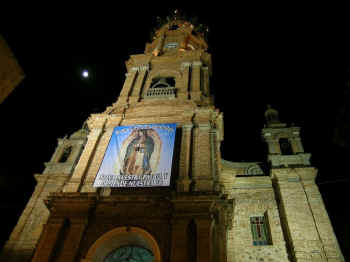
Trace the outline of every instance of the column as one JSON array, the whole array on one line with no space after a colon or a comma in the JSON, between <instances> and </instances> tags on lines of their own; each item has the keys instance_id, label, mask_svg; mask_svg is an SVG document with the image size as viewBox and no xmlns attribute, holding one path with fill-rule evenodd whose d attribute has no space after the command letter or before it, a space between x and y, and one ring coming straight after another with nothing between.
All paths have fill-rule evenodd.
<instances>
[{"instance_id":1,"label":"column","mask_svg":"<svg viewBox=\"0 0 350 262\"><path fill-rule=\"evenodd\" d=\"M209 218L197 218L195 220L197 228L197 262L210 262L211 260L211 252L212 252L211 248L210 229L212 220Z\"/></svg>"},{"instance_id":2,"label":"column","mask_svg":"<svg viewBox=\"0 0 350 262\"><path fill-rule=\"evenodd\" d=\"M120 105L126 103L130 94L131 91L134 84L135 79L137 74L137 67L132 67L134 68L131 68L130 72L126 74L126 79L125 81L119 97L118 100L117 104Z\"/></svg>"},{"instance_id":3,"label":"column","mask_svg":"<svg viewBox=\"0 0 350 262\"><path fill-rule=\"evenodd\" d=\"M200 83L201 85L201 67L202 63L199 61L195 61L197 62L193 62L192 68L191 79L191 100L198 101L200 100L201 96Z\"/></svg>"},{"instance_id":4,"label":"column","mask_svg":"<svg viewBox=\"0 0 350 262\"><path fill-rule=\"evenodd\" d=\"M102 128L93 128L88 136L88 139L83 152L76 167L72 176L70 180L67 184L63 189L63 192L77 192L79 191L82 180L87 170L99 139L102 132Z\"/></svg>"},{"instance_id":5,"label":"column","mask_svg":"<svg viewBox=\"0 0 350 262\"><path fill-rule=\"evenodd\" d=\"M82 181L83 186L82 184L81 192L96 192L97 188L94 188L93 185L94 181L99 169L103 159L106 150L113 132L114 128L115 127L109 127L109 128L105 130L101 136L101 137L95 151L94 156L88 169L84 181Z\"/></svg>"},{"instance_id":6,"label":"column","mask_svg":"<svg viewBox=\"0 0 350 262\"><path fill-rule=\"evenodd\" d=\"M134 87L132 91L132 95L130 96L129 101L130 103L134 103L139 101L141 94L141 90L144 84L145 77L149 69L149 67L148 65L138 66L138 72L139 70L138 76L135 83Z\"/></svg>"},{"instance_id":7,"label":"column","mask_svg":"<svg viewBox=\"0 0 350 262\"><path fill-rule=\"evenodd\" d=\"M59 255L58 262L74 262L76 256L79 249L80 243L84 233L87 223L87 219L81 218L79 219L71 219L70 221L69 230L65 239L63 246L62 251Z\"/></svg>"},{"instance_id":8,"label":"column","mask_svg":"<svg viewBox=\"0 0 350 262\"><path fill-rule=\"evenodd\" d=\"M182 73L183 71L182 81L181 85L178 85L177 83L177 87L179 87L177 91L177 97L181 99L187 100L188 98L188 94L190 83L190 73L191 63L189 62L185 62L181 64Z\"/></svg>"},{"instance_id":9,"label":"column","mask_svg":"<svg viewBox=\"0 0 350 262\"><path fill-rule=\"evenodd\" d=\"M189 222L187 219L183 219L177 218L172 221L172 235L170 260L172 262L177 262L181 261L184 262L188 261L188 253L187 246L188 248L187 237L187 227Z\"/></svg>"},{"instance_id":10,"label":"column","mask_svg":"<svg viewBox=\"0 0 350 262\"><path fill-rule=\"evenodd\" d=\"M50 261L52 254L57 243L57 241L61 233L64 223L64 219L62 218L57 218L53 219L51 218L45 226L41 237L35 252L32 262L46 262Z\"/></svg>"},{"instance_id":11,"label":"column","mask_svg":"<svg viewBox=\"0 0 350 262\"><path fill-rule=\"evenodd\" d=\"M191 133L193 125L189 124L190 125L183 125L182 128L181 149L180 155L179 170L179 177L177 183L177 191L182 192L188 192L190 187L191 180L189 176L190 168L191 162L190 164L191 142Z\"/></svg>"}]
</instances>

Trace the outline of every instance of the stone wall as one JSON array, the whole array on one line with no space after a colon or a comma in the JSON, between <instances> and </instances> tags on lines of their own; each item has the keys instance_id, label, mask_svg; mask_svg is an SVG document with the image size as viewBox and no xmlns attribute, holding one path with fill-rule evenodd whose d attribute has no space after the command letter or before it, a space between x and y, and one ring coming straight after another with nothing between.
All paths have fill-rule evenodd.
<instances>
[{"instance_id":1,"label":"stone wall","mask_svg":"<svg viewBox=\"0 0 350 262\"><path fill-rule=\"evenodd\" d=\"M227 161L223 161L223 167L220 179L224 193L228 195L228 198L233 200L233 208L232 229L227 232L227 262L234 262L265 261L285 262L289 261L278 208L271 180L269 176L244 176L247 167L254 166L255 163L231 163ZM268 218L268 222L271 235L271 245L258 246L254 246L249 218L253 216L264 216Z\"/></svg>"}]
</instances>

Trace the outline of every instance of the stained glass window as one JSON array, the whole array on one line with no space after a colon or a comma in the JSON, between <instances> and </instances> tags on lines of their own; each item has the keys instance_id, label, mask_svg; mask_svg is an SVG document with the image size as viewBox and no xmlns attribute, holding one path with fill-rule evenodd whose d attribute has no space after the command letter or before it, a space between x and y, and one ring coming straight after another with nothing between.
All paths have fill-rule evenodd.
<instances>
[{"instance_id":1,"label":"stained glass window","mask_svg":"<svg viewBox=\"0 0 350 262\"><path fill-rule=\"evenodd\" d=\"M110 253L104 260L104 262L152 262L154 261L154 257L152 253L148 250L144 248L140 247L132 246L126 246L117 249Z\"/></svg>"},{"instance_id":2,"label":"stained glass window","mask_svg":"<svg viewBox=\"0 0 350 262\"><path fill-rule=\"evenodd\" d=\"M270 245L271 243L270 234L268 226L267 219L265 216L257 216L253 217L250 217L250 221L252 234L253 240L253 245L257 246L264 245Z\"/></svg>"}]
</instances>

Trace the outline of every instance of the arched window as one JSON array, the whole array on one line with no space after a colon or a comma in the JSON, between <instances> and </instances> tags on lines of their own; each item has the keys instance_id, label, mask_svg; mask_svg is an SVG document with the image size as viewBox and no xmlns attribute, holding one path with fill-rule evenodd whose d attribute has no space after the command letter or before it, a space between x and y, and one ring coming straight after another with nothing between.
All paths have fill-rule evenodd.
<instances>
[{"instance_id":1,"label":"arched window","mask_svg":"<svg viewBox=\"0 0 350 262\"><path fill-rule=\"evenodd\" d=\"M151 88L160 88L175 87L175 81L174 77L158 77L160 78L156 78L152 79Z\"/></svg>"},{"instance_id":2,"label":"arched window","mask_svg":"<svg viewBox=\"0 0 350 262\"><path fill-rule=\"evenodd\" d=\"M175 87L175 78L173 77L155 77L157 78L153 78L149 89L148 89L145 97L148 98L175 98L175 92L176 94Z\"/></svg>"},{"instance_id":3,"label":"arched window","mask_svg":"<svg viewBox=\"0 0 350 262\"><path fill-rule=\"evenodd\" d=\"M293 153L293 152L290 142L288 138L280 138L279 141L281 153L283 155L292 155Z\"/></svg>"},{"instance_id":4,"label":"arched window","mask_svg":"<svg viewBox=\"0 0 350 262\"><path fill-rule=\"evenodd\" d=\"M111 252L104 260L104 262L150 262L154 261L154 257L151 251L148 250L142 247L132 246L125 246L117 249Z\"/></svg>"}]
</instances>

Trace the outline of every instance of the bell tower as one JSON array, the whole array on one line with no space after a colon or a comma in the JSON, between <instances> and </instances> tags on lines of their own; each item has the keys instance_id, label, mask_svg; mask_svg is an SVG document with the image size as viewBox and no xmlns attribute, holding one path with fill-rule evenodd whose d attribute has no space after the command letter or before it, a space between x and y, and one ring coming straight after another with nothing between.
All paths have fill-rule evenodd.
<instances>
[{"instance_id":1,"label":"bell tower","mask_svg":"<svg viewBox=\"0 0 350 262\"><path fill-rule=\"evenodd\" d=\"M117 100L102 113L92 114L86 122L86 138L79 154L72 151L78 158L61 187L47 188L44 202L48 211L45 220L36 231L39 236L32 245L32 261L82 261L87 262L104 261L109 262L127 255L128 259L143 257L144 261L202 261L226 261L226 231L230 224L230 217L233 205L220 191L219 179L221 167L220 145L223 138L223 115L215 108L210 91L211 59L203 33L190 22L174 17L156 31L151 43L147 43L143 54L131 55L126 64L127 72L124 84ZM70 143L56 152L53 159L65 159ZM55 168L55 174L65 173L62 164L49 164L48 168ZM168 168L169 183L161 183L165 175L157 172L162 168ZM174 133L173 140L164 138L164 133Z\"/></svg>"},{"instance_id":2,"label":"bell tower","mask_svg":"<svg viewBox=\"0 0 350 262\"><path fill-rule=\"evenodd\" d=\"M273 183L279 209L282 227L284 232L291 261L344 261L343 257L317 185L315 181L317 174L317 169L311 165L310 160L311 154L304 152L300 136L300 128L294 126L288 127L286 123L281 123L276 110L269 106L265 114L266 126L262 131L262 136L268 146L268 161L270 165L270 176Z\"/></svg>"}]
</instances>

